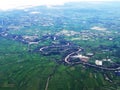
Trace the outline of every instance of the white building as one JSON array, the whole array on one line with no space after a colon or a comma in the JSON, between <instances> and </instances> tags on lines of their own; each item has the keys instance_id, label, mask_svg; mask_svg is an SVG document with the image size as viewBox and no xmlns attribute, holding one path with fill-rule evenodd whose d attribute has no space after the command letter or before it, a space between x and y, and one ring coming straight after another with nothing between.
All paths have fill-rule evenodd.
<instances>
[{"instance_id":1,"label":"white building","mask_svg":"<svg viewBox=\"0 0 120 90\"><path fill-rule=\"evenodd\" d=\"M95 63L96 65L100 65L101 66L103 64L102 61L98 60L96 60Z\"/></svg>"}]
</instances>

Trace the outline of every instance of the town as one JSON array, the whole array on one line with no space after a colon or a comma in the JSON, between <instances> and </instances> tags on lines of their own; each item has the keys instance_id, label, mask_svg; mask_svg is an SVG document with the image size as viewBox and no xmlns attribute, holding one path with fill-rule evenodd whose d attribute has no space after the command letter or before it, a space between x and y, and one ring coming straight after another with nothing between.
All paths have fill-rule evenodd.
<instances>
[{"instance_id":1,"label":"town","mask_svg":"<svg viewBox=\"0 0 120 90\"><path fill-rule=\"evenodd\" d=\"M117 2L112 8L113 3L106 3L102 5L89 3L69 3L59 6L41 6L26 8L24 9L20 8L13 10L4 11L0 11L0 72L0 90L120 90L120 33L120 29L119 25L120 21L119 15L120 17L119 9L114 8L120 6L120 5L116 6ZM103 7L107 7L104 10Z\"/></svg>"}]
</instances>

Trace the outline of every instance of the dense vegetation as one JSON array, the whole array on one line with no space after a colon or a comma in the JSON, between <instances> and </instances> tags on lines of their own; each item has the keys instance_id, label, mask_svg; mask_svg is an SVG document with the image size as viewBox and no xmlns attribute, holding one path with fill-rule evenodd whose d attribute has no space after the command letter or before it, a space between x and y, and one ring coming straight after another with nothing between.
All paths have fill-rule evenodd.
<instances>
[{"instance_id":1,"label":"dense vegetation","mask_svg":"<svg viewBox=\"0 0 120 90\"><path fill-rule=\"evenodd\" d=\"M0 90L120 90L120 75L116 75L115 71L105 71L100 69L92 68L80 64L74 65L69 65L65 63L61 62L65 53L62 53L58 55L53 54L49 55L44 55L39 52L35 52L34 50L40 47L49 46L55 43L60 43L60 39L61 40L64 39L73 43L85 49L82 53L84 56L88 53L93 53L94 55L89 61L89 63L95 64L95 60L110 59L115 63L104 62L104 66L109 67L115 67L116 63L118 63L116 67L120 67L120 29L119 25L120 21L120 12L118 12L119 2L115 2L107 3L104 2L104 4L80 3L79 4L75 3L68 3L62 6L56 6L49 8L45 6L30 8L22 10L0 11ZM31 50L29 50L29 44L21 42L20 40L16 40L15 38L11 37L12 35L25 36L37 36L40 41L37 45L31 45ZM59 36L59 40L54 41L45 35L54 35ZM105 28L108 30L92 30L91 28L95 26ZM63 31L66 30L65 32L68 32L68 34L64 33L61 34L61 31ZM40 12L38 13L32 13L34 12ZM54 48L50 50L55 50ZM48 82L48 87L46 86Z\"/></svg>"}]
</instances>

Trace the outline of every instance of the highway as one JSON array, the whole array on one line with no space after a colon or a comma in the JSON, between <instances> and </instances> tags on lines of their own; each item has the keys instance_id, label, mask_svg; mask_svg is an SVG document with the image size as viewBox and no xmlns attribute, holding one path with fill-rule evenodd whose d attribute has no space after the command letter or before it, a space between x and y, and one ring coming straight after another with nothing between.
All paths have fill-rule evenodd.
<instances>
[{"instance_id":1,"label":"highway","mask_svg":"<svg viewBox=\"0 0 120 90\"><path fill-rule=\"evenodd\" d=\"M75 64L82 64L82 65L91 67L103 70L112 71L119 71L120 69L120 67L116 68L111 68L97 65L88 63L83 61L77 62L72 63L74 62L71 63L70 60L71 62L70 58L73 54L77 54L83 49L79 48L78 50L69 54L64 58L64 62L65 62L70 65ZM46 46L39 49L40 51L44 52L45 49L54 48L60 48L70 46L70 44L66 44L68 45L60 45L54 46L56 45L50 46Z\"/></svg>"}]
</instances>

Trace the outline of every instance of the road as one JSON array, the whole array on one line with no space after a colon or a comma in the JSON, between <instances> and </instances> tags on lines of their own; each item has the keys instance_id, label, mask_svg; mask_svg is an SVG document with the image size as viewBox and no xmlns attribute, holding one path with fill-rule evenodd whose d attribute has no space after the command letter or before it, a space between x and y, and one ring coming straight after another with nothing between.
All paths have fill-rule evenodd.
<instances>
[{"instance_id":1,"label":"road","mask_svg":"<svg viewBox=\"0 0 120 90\"><path fill-rule=\"evenodd\" d=\"M70 60L71 62L70 57L74 54L78 54L82 49L83 48L79 48L77 51L70 53L64 58L64 62L65 62L70 65L73 64L82 64L82 65L91 67L104 70L112 71L116 71L120 70L120 67L116 68L112 68L101 66L97 66L99 65L92 64L85 62L82 61L78 62L73 62L75 63L72 62L71 64ZM70 46L70 44L68 43L65 45L60 45L54 46L56 45L48 46L47 46L40 48L40 51L44 52L45 49L54 48L64 48Z\"/></svg>"}]
</instances>

